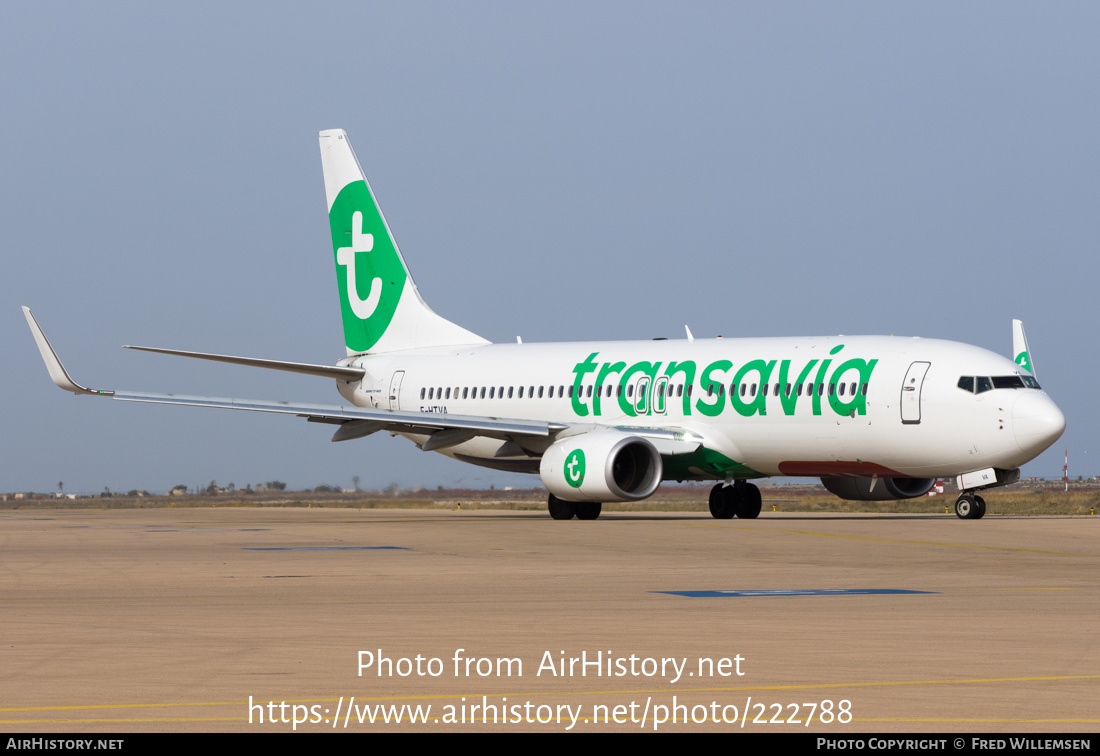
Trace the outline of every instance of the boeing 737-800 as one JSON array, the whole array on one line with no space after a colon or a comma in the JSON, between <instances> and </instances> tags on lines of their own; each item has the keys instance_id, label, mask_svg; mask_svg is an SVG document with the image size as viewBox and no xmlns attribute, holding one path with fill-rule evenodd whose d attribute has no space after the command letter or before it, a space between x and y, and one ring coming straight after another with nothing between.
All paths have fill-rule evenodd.
<instances>
[{"instance_id":1,"label":"boeing 737-800","mask_svg":"<svg viewBox=\"0 0 1100 756\"><path fill-rule=\"evenodd\" d=\"M857 500L903 499L925 495L940 477L956 476L960 492L954 508L960 518L981 518L986 505L976 491L1017 481L1020 467L1050 446L1065 430L1064 415L1037 383L1021 323L1013 321L1014 360L974 346L942 340L872 336L781 338L694 339L647 341L493 344L434 313L421 297L344 131L329 130L319 133L325 186L347 356L329 366L142 347L129 348L328 377L352 406L305 405L88 389L71 379L27 307L24 312L53 382L64 390L127 401L199 406L289 414L336 426L332 441L346 441L385 431L408 438L421 448L492 469L539 474L549 493L548 510L554 519L596 519L604 502L642 500L653 494L663 480L714 480L709 509L715 518L756 518L761 510L760 490L749 480L774 476L820 477L826 488L841 498Z\"/></svg>"}]
</instances>

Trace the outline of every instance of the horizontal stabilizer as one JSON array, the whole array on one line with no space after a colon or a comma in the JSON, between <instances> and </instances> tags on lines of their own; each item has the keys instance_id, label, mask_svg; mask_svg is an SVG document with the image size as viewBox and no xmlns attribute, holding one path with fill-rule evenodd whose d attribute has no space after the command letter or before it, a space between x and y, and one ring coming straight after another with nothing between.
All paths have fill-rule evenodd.
<instances>
[{"instance_id":1,"label":"horizontal stabilizer","mask_svg":"<svg viewBox=\"0 0 1100 756\"><path fill-rule=\"evenodd\" d=\"M360 380L366 372L361 368L303 363L244 357L158 348L124 345L124 348L221 362L318 376L343 380Z\"/></svg>"}]
</instances>

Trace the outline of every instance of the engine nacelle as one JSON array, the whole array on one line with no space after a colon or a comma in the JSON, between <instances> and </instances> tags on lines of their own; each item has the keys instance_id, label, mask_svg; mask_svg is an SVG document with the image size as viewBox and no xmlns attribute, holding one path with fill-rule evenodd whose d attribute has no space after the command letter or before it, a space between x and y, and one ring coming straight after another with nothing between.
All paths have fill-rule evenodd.
<instances>
[{"instance_id":1,"label":"engine nacelle","mask_svg":"<svg viewBox=\"0 0 1100 756\"><path fill-rule=\"evenodd\" d=\"M822 477L821 481L825 488L841 499L863 501L877 501L907 499L923 496L931 490L936 482L937 478L906 478L884 477L875 479L867 477ZM874 481L874 486L872 491L872 481Z\"/></svg>"},{"instance_id":2,"label":"engine nacelle","mask_svg":"<svg viewBox=\"0 0 1100 756\"><path fill-rule=\"evenodd\" d=\"M661 482L663 470L662 459L653 444L643 438L614 430L599 430L562 438L549 447L542 457L540 465L540 475L548 491L560 499L575 502L635 501L647 498L655 492Z\"/></svg>"}]
</instances>

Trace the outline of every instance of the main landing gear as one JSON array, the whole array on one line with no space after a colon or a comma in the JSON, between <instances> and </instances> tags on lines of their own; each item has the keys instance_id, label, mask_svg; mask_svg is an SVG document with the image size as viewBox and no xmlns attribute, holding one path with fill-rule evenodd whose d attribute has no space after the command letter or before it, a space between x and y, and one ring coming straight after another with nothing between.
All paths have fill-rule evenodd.
<instances>
[{"instance_id":1,"label":"main landing gear","mask_svg":"<svg viewBox=\"0 0 1100 756\"><path fill-rule=\"evenodd\" d=\"M581 520L595 520L600 516L602 509L602 504L598 502L570 502L549 494L548 503L548 509L552 518L556 520L569 520L575 516Z\"/></svg>"},{"instance_id":2,"label":"main landing gear","mask_svg":"<svg viewBox=\"0 0 1100 756\"><path fill-rule=\"evenodd\" d=\"M759 488L742 480L736 480L731 485L717 484L712 488L709 499L709 506L712 516L717 519L730 519L734 516L745 519L754 519L758 517L762 508L762 498Z\"/></svg>"},{"instance_id":3,"label":"main landing gear","mask_svg":"<svg viewBox=\"0 0 1100 756\"><path fill-rule=\"evenodd\" d=\"M980 519L986 514L986 504L983 498L972 493L962 492L957 499L955 503L955 511L957 516L962 519Z\"/></svg>"}]
</instances>

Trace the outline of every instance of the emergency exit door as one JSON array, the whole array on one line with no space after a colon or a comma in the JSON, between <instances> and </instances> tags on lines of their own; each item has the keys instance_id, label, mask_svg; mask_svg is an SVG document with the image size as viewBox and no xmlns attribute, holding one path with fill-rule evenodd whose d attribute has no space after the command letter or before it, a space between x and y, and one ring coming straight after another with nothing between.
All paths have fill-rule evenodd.
<instances>
[{"instance_id":1,"label":"emergency exit door","mask_svg":"<svg viewBox=\"0 0 1100 756\"><path fill-rule=\"evenodd\" d=\"M922 362L918 361L911 364L906 374L901 391L901 419L903 424L919 424L921 420L921 397L923 384L926 373L930 366L930 362Z\"/></svg>"}]
</instances>

